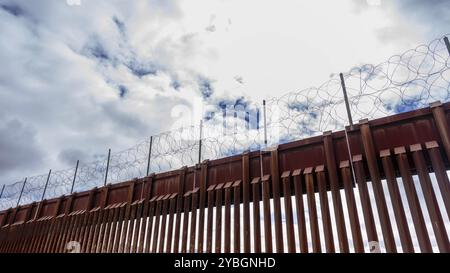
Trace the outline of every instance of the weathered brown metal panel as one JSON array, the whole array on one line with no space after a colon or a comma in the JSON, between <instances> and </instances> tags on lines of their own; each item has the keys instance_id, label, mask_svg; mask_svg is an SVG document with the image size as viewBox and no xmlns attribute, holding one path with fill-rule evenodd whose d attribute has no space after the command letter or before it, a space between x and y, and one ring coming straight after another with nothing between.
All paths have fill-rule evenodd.
<instances>
[{"instance_id":1,"label":"weathered brown metal panel","mask_svg":"<svg viewBox=\"0 0 450 273\"><path fill-rule=\"evenodd\" d=\"M308 252L303 199L303 194L307 196L313 247L314 252L321 251L315 194L319 194L324 240L327 252L335 252L327 190L331 192L340 252L349 252L342 202L339 191L344 189L355 252L364 252L354 193L356 185L361 200L362 210L369 241L378 241L368 186L372 185L384 240L387 252L395 252L396 248L392 228L387 210L386 197L390 196L403 252L413 252L413 241L409 231L396 177L401 175L421 252L432 252L431 244L412 177L417 173L440 252L449 252L449 243L437 199L438 191L432 188L429 172L434 171L446 212L450 217L450 186L446 171L450 169L449 104L434 103L430 107L346 127L347 132L336 132L279 145L276 150L265 152L256 151L230 157L204 162L200 165L150 176L49 200L21 206L0 212L0 252L65 252L68 241L80 241L83 252L154 252L178 252L180 243L182 252L203 252L205 245L204 230L205 206L209 207L206 226L206 252L212 251L212 211L221 212L224 205L224 247L221 238L222 218L220 212L216 218L216 252L231 252L231 232L234 233L234 252L249 252L253 236L255 253L261 251L259 212L259 200L263 203L265 251L272 252L272 238L270 206L271 198L274 206L276 252L284 252L284 241L281 220L281 197L284 197L288 252L296 252L296 245L290 196L295 195L300 251ZM249 202L253 202L253 230L250 230ZM352 180L352 170L348 160L354 161L356 183ZM388 192L383 191L381 179L387 179ZM244 231L243 244L241 249L241 227ZM395 154L394 163L390 154L393 149ZM231 220L231 204L235 214ZM241 210L244 224L241 226ZM338 173L337 162L341 163ZM408 153L404 147L411 147ZM312 166L316 166L314 175ZM166 233L167 220L169 228Z\"/></svg>"}]
</instances>

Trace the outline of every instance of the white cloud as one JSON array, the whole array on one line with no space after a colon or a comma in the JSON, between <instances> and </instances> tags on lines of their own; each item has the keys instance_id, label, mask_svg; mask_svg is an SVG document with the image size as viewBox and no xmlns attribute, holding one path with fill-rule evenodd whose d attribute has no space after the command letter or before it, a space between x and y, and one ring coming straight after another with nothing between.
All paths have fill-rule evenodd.
<instances>
[{"instance_id":1,"label":"white cloud","mask_svg":"<svg viewBox=\"0 0 450 273\"><path fill-rule=\"evenodd\" d=\"M34 134L30 149L41 150L42 154L33 159L36 164L16 163L18 167L0 171L1 183L15 181L17 176L32 175L46 169L67 167L67 151L74 151L88 159L106 152L109 146L115 151L131 146L149 135L170 129L177 118L170 115L173 107L180 104L192 105L194 100L202 97L198 79L208 79L213 92L208 101L215 103L243 96L255 102L324 82L330 74L346 70L360 63L378 63L388 56L427 39L422 20L397 19L402 10L382 0L379 6L360 5L352 1L282 1L177 1L81 1L79 5L69 5L64 1L13 1L1 0L0 5L2 42L0 46L2 65L0 72L0 129L16 120L26 128L33 128ZM396 37L408 37L387 43L385 38L395 30ZM4 145L17 145L19 139ZM13 152L1 155L8 159ZM420 31L402 31L411 29Z\"/></svg>"}]
</instances>

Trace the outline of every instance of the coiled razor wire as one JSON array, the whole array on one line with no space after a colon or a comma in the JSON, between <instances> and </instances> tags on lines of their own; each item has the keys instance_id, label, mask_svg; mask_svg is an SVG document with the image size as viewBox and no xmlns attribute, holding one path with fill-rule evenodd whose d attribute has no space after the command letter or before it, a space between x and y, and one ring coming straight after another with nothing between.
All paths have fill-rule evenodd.
<instances>
[{"instance_id":1,"label":"coiled razor wire","mask_svg":"<svg viewBox=\"0 0 450 273\"><path fill-rule=\"evenodd\" d=\"M115 183L145 176L149 173L161 172L195 164L205 159L214 159L239 154L247 150L258 150L268 145L278 144L317 135L329 130L341 130L348 122L339 74L334 74L320 86L288 93L278 98L268 99L265 105L254 103L242 105L234 105L231 109L218 107L210 112L201 125L185 127L160 134L142 142L127 150L111 154L108 167L106 157L88 164L81 163L78 169L74 168L53 172L47 182L48 174L30 177L26 180L6 185L3 190L0 201L0 209L56 197L76 191L82 191L101 186L106 182ZM368 64L353 68L343 75L349 100L350 111L354 120L379 118L428 106L430 102L439 101L446 102L450 100L450 86L449 51L444 40L445 36L391 57L386 61L377 65ZM264 110L266 118L265 123L263 116ZM108 171L107 181L104 180Z\"/></svg>"}]
</instances>

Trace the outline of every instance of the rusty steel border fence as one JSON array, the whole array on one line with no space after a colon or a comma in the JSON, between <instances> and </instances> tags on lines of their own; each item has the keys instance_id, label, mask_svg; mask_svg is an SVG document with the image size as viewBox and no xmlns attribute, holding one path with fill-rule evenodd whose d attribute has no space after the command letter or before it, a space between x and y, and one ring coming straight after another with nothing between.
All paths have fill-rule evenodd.
<instances>
[{"instance_id":1,"label":"rusty steel border fence","mask_svg":"<svg viewBox=\"0 0 450 273\"><path fill-rule=\"evenodd\" d=\"M0 212L0 252L38 252L55 253L73 251L87 253L139 253L158 252L175 253L324 252L370 252L374 244L382 244L382 252L450 252L450 246L446 222L450 216L450 184L447 171L450 167L450 103L435 102L428 107L374 120L362 120L342 131L326 132L322 135L279 145L269 150L254 151L216 160L205 160L201 164L163 173L153 174L142 178L20 206Z\"/></svg>"},{"instance_id":2,"label":"rusty steel border fence","mask_svg":"<svg viewBox=\"0 0 450 273\"><path fill-rule=\"evenodd\" d=\"M262 104L243 98L228 102L204 101L207 105L201 125L184 127L153 136L124 151L112 152L110 148L104 157L98 157L95 162L73 161L74 168L62 170L52 170L42 175L30 176L15 183L5 182L0 190L0 210L90 189L110 183L115 183L146 176L150 173L174 170L186 165L193 165L205 159L211 160L239 154L246 150L257 151L268 145L280 144L304 138L320 135L325 131L342 129L347 124L352 124L352 120L375 119L421 108L434 101L450 102L450 44L446 35L396 55L392 56L385 61L376 65L367 64L355 67L344 73L334 74L321 85L287 93L279 97L266 99Z\"/></svg>"}]
</instances>

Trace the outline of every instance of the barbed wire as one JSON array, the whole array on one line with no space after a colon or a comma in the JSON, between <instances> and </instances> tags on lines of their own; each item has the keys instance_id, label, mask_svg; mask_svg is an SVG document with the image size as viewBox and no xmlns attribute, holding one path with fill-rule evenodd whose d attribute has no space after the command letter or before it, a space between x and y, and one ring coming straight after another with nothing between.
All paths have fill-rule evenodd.
<instances>
[{"instance_id":1,"label":"barbed wire","mask_svg":"<svg viewBox=\"0 0 450 273\"><path fill-rule=\"evenodd\" d=\"M348 121L340 75L335 73L322 85L288 93L280 97L268 99L265 103L240 104L229 107L219 106L214 111L210 111L201 125L190 126L162 133L141 142L129 149L111 154L108 167L106 156L88 164L81 163L79 167L53 172L47 182L47 174L27 178L25 185L23 181L5 185L0 200L0 209L3 209L59 196L71 193L72 187L75 192L87 190L109 183L114 183L145 176L149 173L166 171L195 164L205 159L214 159L239 154L246 150L258 150L268 145L283 143L320 134L325 131L343 129ZM386 61L377 65L368 64L352 68L343 76L349 100L350 112L354 120L379 118L428 106L432 102L439 100L445 102L450 100L450 51L445 42L445 36L393 56Z\"/></svg>"}]
</instances>

